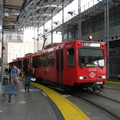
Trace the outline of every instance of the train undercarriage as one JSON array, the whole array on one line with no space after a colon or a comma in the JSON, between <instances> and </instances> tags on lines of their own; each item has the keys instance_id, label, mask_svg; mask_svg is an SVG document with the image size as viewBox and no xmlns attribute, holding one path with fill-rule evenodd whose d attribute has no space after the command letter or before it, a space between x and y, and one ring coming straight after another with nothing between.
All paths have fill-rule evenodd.
<instances>
[{"instance_id":1,"label":"train undercarriage","mask_svg":"<svg viewBox=\"0 0 120 120\"><path fill-rule=\"evenodd\" d=\"M37 79L36 83L37 82L42 83L46 85L48 85L54 87L56 89L63 90L61 91L69 92L75 89L79 90L83 90L89 92L91 94L98 94L103 90L104 86L104 82L100 82L88 83L75 83L73 86L61 84L61 83L54 82L47 80L41 79Z\"/></svg>"}]
</instances>

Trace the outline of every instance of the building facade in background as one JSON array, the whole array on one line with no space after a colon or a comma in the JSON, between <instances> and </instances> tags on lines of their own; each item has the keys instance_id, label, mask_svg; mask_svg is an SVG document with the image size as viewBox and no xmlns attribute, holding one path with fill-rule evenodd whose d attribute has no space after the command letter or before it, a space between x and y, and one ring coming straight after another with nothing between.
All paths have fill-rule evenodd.
<instances>
[{"instance_id":1,"label":"building facade in background","mask_svg":"<svg viewBox=\"0 0 120 120\"><path fill-rule=\"evenodd\" d=\"M41 50L42 48L42 43L41 43L37 41L36 41L32 40L34 41L27 40L27 41L22 38L24 38L24 34L20 34L14 33L10 34L12 33L4 33L4 41L3 46L4 44L5 48L3 55L3 58L4 64L7 63L11 62L12 60L18 58L23 57L26 55L24 54L30 53L34 53L35 49Z\"/></svg>"}]
</instances>

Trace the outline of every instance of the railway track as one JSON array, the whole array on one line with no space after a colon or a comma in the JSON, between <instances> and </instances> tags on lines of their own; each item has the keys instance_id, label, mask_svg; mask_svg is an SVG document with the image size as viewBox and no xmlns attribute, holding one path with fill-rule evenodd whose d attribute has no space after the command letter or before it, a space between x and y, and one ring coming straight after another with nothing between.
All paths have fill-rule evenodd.
<instances>
[{"instance_id":1,"label":"railway track","mask_svg":"<svg viewBox=\"0 0 120 120\"><path fill-rule=\"evenodd\" d=\"M119 89L117 88L107 87L107 86L103 88L113 90L120 91L120 87Z\"/></svg>"},{"instance_id":2,"label":"railway track","mask_svg":"<svg viewBox=\"0 0 120 120\"><path fill-rule=\"evenodd\" d=\"M98 97L99 96L106 98L106 99L114 101L120 104L120 101L113 98L111 98L107 96L101 95L99 93Z\"/></svg>"},{"instance_id":3,"label":"railway track","mask_svg":"<svg viewBox=\"0 0 120 120\"><path fill-rule=\"evenodd\" d=\"M120 85L112 84L105 84L104 87L104 89L108 89L113 90L120 91Z\"/></svg>"},{"instance_id":4,"label":"railway track","mask_svg":"<svg viewBox=\"0 0 120 120\"><path fill-rule=\"evenodd\" d=\"M110 95L110 91L114 91L111 93L115 95L115 96L117 95L119 91L112 89L108 89L109 90L105 90L102 92L101 90L101 93L97 95L86 93L88 92L83 92L83 91L81 92L77 90L75 90L69 93L66 93L66 96L69 95L77 97L79 100L79 98L90 104L95 108L101 109L99 110L102 111L101 114L103 113L107 115L107 117L108 115L110 119L108 120L120 120L120 100L110 96L109 93ZM65 94L63 93L65 92L57 90L53 88L51 89L53 89L59 93L61 94ZM108 88L104 88L106 89Z\"/></svg>"},{"instance_id":5,"label":"railway track","mask_svg":"<svg viewBox=\"0 0 120 120\"><path fill-rule=\"evenodd\" d=\"M111 98L106 97L101 95L90 95L90 94L85 92L81 93L77 92L79 93L73 92L72 95L80 98L81 99L82 99L87 102L97 107L103 111L107 112L109 115L113 117L112 120L114 119L115 120L120 120L120 101L117 101Z\"/></svg>"}]
</instances>

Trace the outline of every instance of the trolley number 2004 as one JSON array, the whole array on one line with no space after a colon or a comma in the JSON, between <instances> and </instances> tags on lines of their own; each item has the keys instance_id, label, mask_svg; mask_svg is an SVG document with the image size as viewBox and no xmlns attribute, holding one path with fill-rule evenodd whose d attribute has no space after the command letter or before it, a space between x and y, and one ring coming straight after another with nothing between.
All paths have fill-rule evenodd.
<instances>
[{"instance_id":1,"label":"trolley number 2004","mask_svg":"<svg viewBox=\"0 0 120 120\"><path fill-rule=\"evenodd\" d=\"M96 71L96 68L89 68L89 71Z\"/></svg>"}]
</instances>

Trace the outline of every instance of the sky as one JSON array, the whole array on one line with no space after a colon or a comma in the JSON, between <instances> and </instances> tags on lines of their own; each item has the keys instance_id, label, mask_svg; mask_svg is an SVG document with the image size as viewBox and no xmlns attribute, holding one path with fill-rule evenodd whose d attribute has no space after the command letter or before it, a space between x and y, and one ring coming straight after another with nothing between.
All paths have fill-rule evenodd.
<instances>
[{"instance_id":1,"label":"sky","mask_svg":"<svg viewBox=\"0 0 120 120\"><path fill-rule=\"evenodd\" d=\"M78 12L78 0L74 0L71 4L66 7L64 11L66 11L64 13L65 19L64 17L64 22L70 19L72 17L67 13L70 11L74 11L75 14L79 13ZM32 38L37 38L37 31L34 32L34 28L27 28L29 29L25 29L24 32L24 40L29 40L27 41L32 40L34 39ZM92 6L98 2L98 0L81 0L81 11L83 11L87 9ZM53 18L53 22L58 21L61 23L62 19L62 14L60 13ZM45 26L46 29L50 29L51 27L51 21L50 21L46 23ZM61 42L61 36L59 35L54 34L54 36L59 36L56 38L59 40L55 41L57 40L53 40L53 42ZM42 35L43 31L43 29L42 26L39 30L39 34L40 32ZM61 17L61 21L59 21L60 19L60 15ZM55 27L55 26L56 25L52 26ZM52 37L54 38L56 37Z\"/></svg>"}]
</instances>

